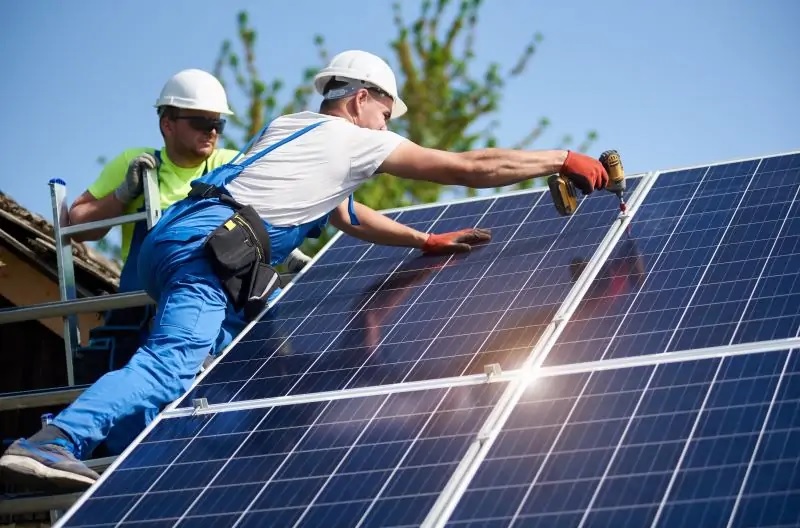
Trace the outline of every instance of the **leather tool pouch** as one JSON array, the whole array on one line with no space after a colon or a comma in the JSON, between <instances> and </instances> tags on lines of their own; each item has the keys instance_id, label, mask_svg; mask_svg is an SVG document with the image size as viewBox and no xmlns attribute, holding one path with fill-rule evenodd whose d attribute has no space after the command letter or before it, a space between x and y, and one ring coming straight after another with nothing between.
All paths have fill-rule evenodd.
<instances>
[{"instance_id":1,"label":"leather tool pouch","mask_svg":"<svg viewBox=\"0 0 800 528\"><path fill-rule=\"evenodd\" d=\"M265 308L270 294L281 285L279 275L270 264L270 248L269 237L262 221L252 206L239 206L238 210L210 234L204 246L215 273L219 278L228 297L237 311L244 310L245 319L250 322Z\"/></svg>"}]
</instances>

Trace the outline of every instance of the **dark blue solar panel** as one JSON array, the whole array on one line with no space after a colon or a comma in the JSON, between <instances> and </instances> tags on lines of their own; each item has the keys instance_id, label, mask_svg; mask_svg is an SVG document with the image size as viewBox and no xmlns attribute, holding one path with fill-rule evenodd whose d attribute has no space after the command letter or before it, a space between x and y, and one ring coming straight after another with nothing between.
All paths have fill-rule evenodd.
<instances>
[{"instance_id":1,"label":"dark blue solar panel","mask_svg":"<svg viewBox=\"0 0 800 528\"><path fill-rule=\"evenodd\" d=\"M475 225L492 229L492 243L455 257L425 257L409 249L372 246L345 238L334 244L285 297L211 371L188 397L206 397L212 402L224 402L445 377L482 372L484 364L497 362L507 369L518 367L571 288L570 263L577 259L589 259L618 214L616 197L608 193L599 193L582 202L579 212L568 220L557 215L548 195L526 193L400 213L397 219L411 222L418 229L442 232ZM638 181L632 178L628 186L633 191Z\"/></svg>"},{"instance_id":2,"label":"dark blue solar panel","mask_svg":"<svg viewBox=\"0 0 800 528\"><path fill-rule=\"evenodd\" d=\"M658 518L658 526L698 526L709 527L736 526L794 526L800 519L800 387L800 359L797 351L787 351L536 379L516 406L450 519L450 526L603 527L649 527Z\"/></svg>"},{"instance_id":3,"label":"dark blue solar panel","mask_svg":"<svg viewBox=\"0 0 800 528\"><path fill-rule=\"evenodd\" d=\"M364 526L417 525L422 521L506 385L496 383L322 402L167 419L160 423L93 494L66 526L136 526L138 522L158 522L184 526L245 526L289 526L301 520L307 526L333 526L352 525L361 518Z\"/></svg>"},{"instance_id":4,"label":"dark blue solar panel","mask_svg":"<svg viewBox=\"0 0 800 528\"><path fill-rule=\"evenodd\" d=\"M544 363L550 365L792 337L800 326L800 281L796 272L800 267L800 155L793 155L661 174L632 221L627 234L622 238ZM575 264L576 275L580 273L580 261Z\"/></svg>"}]
</instances>

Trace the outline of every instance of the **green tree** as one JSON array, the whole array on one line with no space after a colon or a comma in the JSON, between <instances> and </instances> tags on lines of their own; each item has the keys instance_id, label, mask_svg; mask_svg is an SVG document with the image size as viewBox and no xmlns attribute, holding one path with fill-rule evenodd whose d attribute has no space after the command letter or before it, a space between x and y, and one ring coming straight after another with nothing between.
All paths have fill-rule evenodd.
<instances>
[{"instance_id":1,"label":"green tree","mask_svg":"<svg viewBox=\"0 0 800 528\"><path fill-rule=\"evenodd\" d=\"M410 22L405 19L401 8L410 4L397 1L393 5L393 19L396 35L389 43L394 57L383 57L391 64L395 65L401 92L409 108L408 114L390 123L391 128L423 146L459 151L498 144L495 133L503 90L511 80L524 75L544 36L535 32L509 68L493 61L484 71L476 73L474 44L482 0L462 0L457 5L451 0L422 0L418 13ZM265 80L257 67L257 30L251 25L246 10L238 14L238 47L229 39L222 43L213 72L231 91L231 81L245 96L246 108L236 113L224 138L225 146L236 148L253 135L269 120L284 113L309 109L313 90L311 80L320 67L327 62L329 55L322 34L313 37L317 53L317 65L304 68L294 88L284 97L285 82L281 79ZM356 191L356 199L376 209L381 209L437 201L445 186L427 182L408 181L381 173ZM552 125L545 116L532 124L529 132L512 146L516 148L528 148ZM598 135L590 130L575 150L586 151ZM309 241L303 249L313 253L331 236L330 231L318 241ZM572 142L572 135L563 135L559 147L568 147ZM451 189L452 193L474 194L475 190ZM513 187L522 188L537 185L534 180ZM231 137L231 129L240 137Z\"/></svg>"}]
</instances>

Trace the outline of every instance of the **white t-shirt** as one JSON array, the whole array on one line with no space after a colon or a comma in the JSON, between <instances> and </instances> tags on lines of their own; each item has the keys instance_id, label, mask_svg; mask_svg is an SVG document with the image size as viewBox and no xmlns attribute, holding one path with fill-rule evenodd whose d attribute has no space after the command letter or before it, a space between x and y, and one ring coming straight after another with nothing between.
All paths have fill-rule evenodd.
<instances>
[{"instance_id":1,"label":"white t-shirt","mask_svg":"<svg viewBox=\"0 0 800 528\"><path fill-rule=\"evenodd\" d=\"M377 131L359 127L342 118L310 112L303 112L279 117L272 122L265 133L237 163L311 124L325 119L323 124L279 147L247 167L226 187L234 199L245 205L251 205L264 220L275 226L292 226L315 220L332 211L366 180L373 176L382 163L405 138L391 131Z\"/></svg>"}]
</instances>

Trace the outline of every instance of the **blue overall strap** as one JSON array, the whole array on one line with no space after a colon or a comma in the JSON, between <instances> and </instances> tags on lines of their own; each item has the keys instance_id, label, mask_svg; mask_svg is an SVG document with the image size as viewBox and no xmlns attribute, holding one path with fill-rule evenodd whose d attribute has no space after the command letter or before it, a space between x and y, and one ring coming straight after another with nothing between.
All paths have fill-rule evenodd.
<instances>
[{"instance_id":1,"label":"blue overall strap","mask_svg":"<svg viewBox=\"0 0 800 528\"><path fill-rule=\"evenodd\" d=\"M244 168L276 149L312 130L328 120L321 120L296 131L283 139L265 148L239 164L233 163L241 154L249 149L256 139L261 137L267 129L268 125L262 128L235 157L231 161L209 173L207 178L201 177L192 182L193 191L188 196L193 197L211 197L215 194L206 194L210 189L215 188L224 193L229 194L224 188L240 175ZM349 218L352 225L361 225L355 213L354 198L352 193L349 198L348 209Z\"/></svg>"},{"instance_id":2,"label":"blue overall strap","mask_svg":"<svg viewBox=\"0 0 800 528\"><path fill-rule=\"evenodd\" d=\"M354 205L354 196L355 195L351 194L348 199L348 212L350 220L351 225L357 225L355 226L361 225L356 215Z\"/></svg>"},{"instance_id":3,"label":"blue overall strap","mask_svg":"<svg viewBox=\"0 0 800 528\"><path fill-rule=\"evenodd\" d=\"M251 138L248 142L228 163L232 164L252 146L266 131L270 124L269 122L263 126L260 131Z\"/></svg>"},{"instance_id":4,"label":"blue overall strap","mask_svg":"<svg viewBox=\"0 0 800 528\"><path fill-rule=\"evenodd\" d=\"M267 147L239 164L240 167L246 167L281 146L299 137L324 123L327 120L321 120L296 131L290 135L275 143ZM228 184L239 175L239 171L234 173L225 178L223 185L227 185ZM259 135L255 137L260 137L260 133ZM250 143L253 142L252 138ZM245 148L249 148L249 145Z\"/></svg>"}]
</instances>

